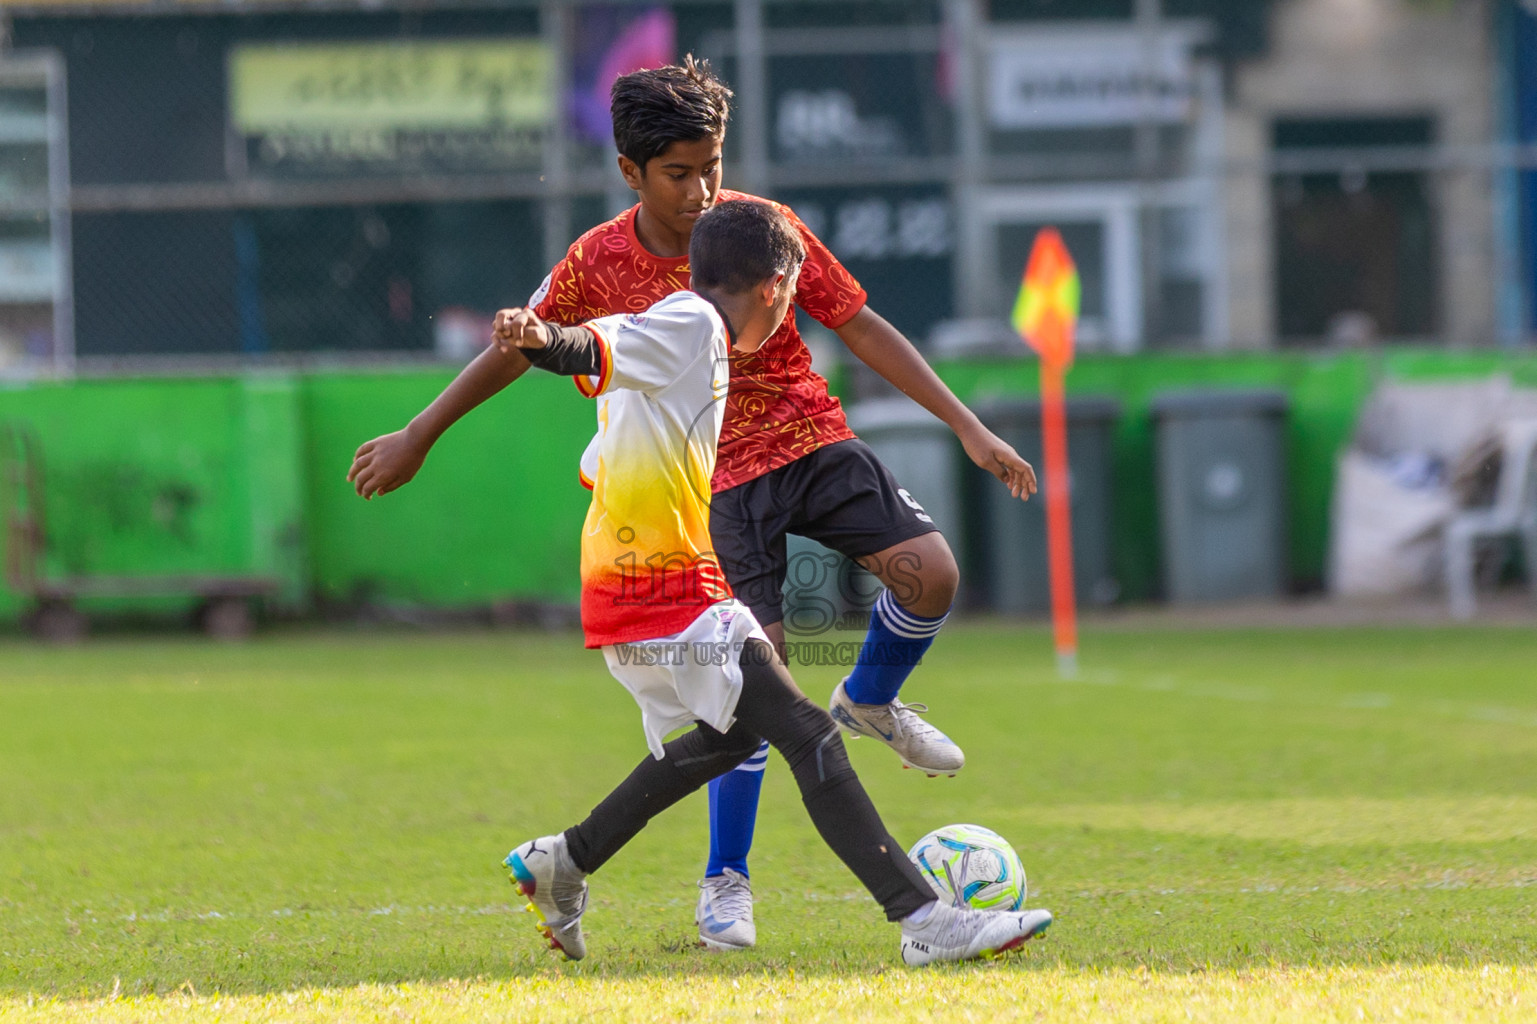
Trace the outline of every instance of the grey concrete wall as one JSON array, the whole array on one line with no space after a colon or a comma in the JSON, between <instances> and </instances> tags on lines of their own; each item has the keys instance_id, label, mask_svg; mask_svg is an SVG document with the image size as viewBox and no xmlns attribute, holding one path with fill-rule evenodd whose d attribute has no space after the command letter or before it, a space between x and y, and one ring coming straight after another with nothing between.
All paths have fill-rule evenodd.
<instances>
[{"instance_id":1,"label":"grey concrete wall","mask_svg":"<svg viewBox=\"0 0 1537 1024\"><path fill-rule=\"evenodd\" d=\"M1264 58L1241 64L1236 70L1225 130L1225 156L1232 170L1226 185L1230 321L1235 348L1267 348L1276 343L1274 246L1269 175L1264 171L1274 118L1296 116L1433 116L1439 143L1452 147L1488 145L1493 139L1494 75L1489 0L1450 0L1444 4L1403 0L1282 0L1273 13L1272 46ZM1491 344L1494 338L1493 239L1491 180L1488 171L1458 170L1437 173L1433 179L1442 339L1453 346Z\"/></svg>"}]
</instances>

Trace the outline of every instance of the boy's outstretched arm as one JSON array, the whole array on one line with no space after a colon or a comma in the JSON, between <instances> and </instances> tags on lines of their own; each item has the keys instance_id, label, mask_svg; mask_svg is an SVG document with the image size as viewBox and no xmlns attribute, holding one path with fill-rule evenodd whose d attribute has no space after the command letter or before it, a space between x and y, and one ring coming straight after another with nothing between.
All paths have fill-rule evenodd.
<instances>
[{"instance_id":1,"label":"boy's outstretched arm","mask_svg":"<svg viewBox=\"0 0 1537 1024\"><path fill-rule=\"evenodd\" d=\"M1014 496L1026 500L1037 491L1036 475L1032 467L1009 445L990 431L949 389L902 333L866 306L835 332L855 356L952 429L973 462L1002 481Z\"/></svg>"},{"instance_id":2,"label":"boy's outstretched arm","mask_svg":"<svg viewBox=\"0 0 1537 1024\"><path fill-rule=\"evenodd\" d=\"M516 380L530 367L529 362L515 347L498 345L495 336L491 345L467 365L438 397L403 429L365 442L357 451L347 477L358 495L366 499L395 490L413 479L436 440L460 418ZM505 310L498 314L498 328L503 321Z\"/></svg>"}]
</instances>

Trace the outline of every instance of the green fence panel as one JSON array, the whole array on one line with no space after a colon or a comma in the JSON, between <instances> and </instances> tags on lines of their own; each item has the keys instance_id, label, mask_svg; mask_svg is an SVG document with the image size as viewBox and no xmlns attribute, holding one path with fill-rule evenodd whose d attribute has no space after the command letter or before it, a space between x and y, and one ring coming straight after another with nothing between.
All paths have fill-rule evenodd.
<instances>
[{"instance_id":1,"label":"green fence panel","mask_svg":"<svg viewBox=\"0 0 1537 1024\"><path fill-rule=\"evenodd\" d=\"M252 574L277 579L280 588L274 599L280 608L291 613L306 610L310 593L311 569L308 544L304 454L305 434L298 381L292 374L251 374L240 383L244 417L241 445L247 473L250 557L248 567Z\"/></svg>"},{"instance_id":2,"label":"green fence panel","mask_svg":"<svg viewBox=\"0 0 1537 1024\"><path fill-rule=\"evenodd\" d=\"M240 382L230 379L95 379L64 383L46 382L0 389L0 419L29 426L42 446L48 530L46 570L49 575L126 576L246 572L250 564L249 485L244 454L244 404ZM19 595L0 590L0 617L13 618L22 605Z\"/></svg>"},{"instance_id":3,"label":"green fence panel","mask_svg":"<svg viewBox=\"0 0 1537 1024\"><path fill-rule=\"evenodd\" d=\"M395 492L363 502L344 479L356 448L367 439L401 428L453 379L448 370L406 372L325 373L306 379L303 400L307 439L305 454L315 586L324 599L344 602L357 600L458 607L521 599L577 600L580 532L590 495L578 482L579 457L596 429L593 402L582 398L570 382L534 370L461 421L440 440L414 481Z\"/></svg>"}]
</instances>

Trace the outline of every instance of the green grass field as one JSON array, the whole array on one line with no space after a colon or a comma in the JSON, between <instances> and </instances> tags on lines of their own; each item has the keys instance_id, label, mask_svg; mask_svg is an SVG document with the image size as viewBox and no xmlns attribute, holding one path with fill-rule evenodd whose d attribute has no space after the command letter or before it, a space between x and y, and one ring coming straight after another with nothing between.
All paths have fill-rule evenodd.
<instances>
[{"instance_id":1,"label":"green grass field","mask_svg":"<svg viewBox=\"0 0 1537 1024\"><path fill-rule=\"evenodd\" d=\"M496 863L514 843L574 822L646 752L633 703L575 637L517 633L284 635L234 647L189 640L99 640L73 651L0 643L0 1020L598 1019L1129 1020L1537 1020L1537 632L1522 630L1088 631L1079 681L1057 681L1043 630L981 624L949 628L908 690L968 752L968 766L958 779L924 779L869 740L850 744L855 762L894 833L906 842L943 823L975 820L1013 839L1031 876L1031 900L1058 915L1050 937L999 963L914 972L900 966L896 931L814 835L782 762L771 760L753 863L760 942L752 954L714 955L695 948L691 913L708 838L702 793L669 812L594 878L587 961L567 965L545 950ZM797 671L804 690L823 701L842 672L828 666Z\"/></svg>"}]
</instances>

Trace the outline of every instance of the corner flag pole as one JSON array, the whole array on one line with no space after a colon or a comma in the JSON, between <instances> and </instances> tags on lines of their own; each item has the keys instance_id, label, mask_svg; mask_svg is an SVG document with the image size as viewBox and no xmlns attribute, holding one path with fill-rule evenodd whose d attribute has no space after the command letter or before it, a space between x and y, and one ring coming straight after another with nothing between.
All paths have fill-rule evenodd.
<instances>
[{"instance_id":1,"label":"corner flag pole","mask_svg":"<svg viewBox=\"0 0 1537 1024\"><path fill-rule=\"evenodd\" d=\"M1077 638L1070 514L1070 479L1066 430L1065 376L1073 361L1074 333L1080 305L1080 283L1076 267L1057 229L1047 226L1036 237L1013 313L1012 324L1027 344L1039 354L1046 511L1051 602L1059 675L1071 679L1077 672Z\"/></svg>"}]
</instances>

